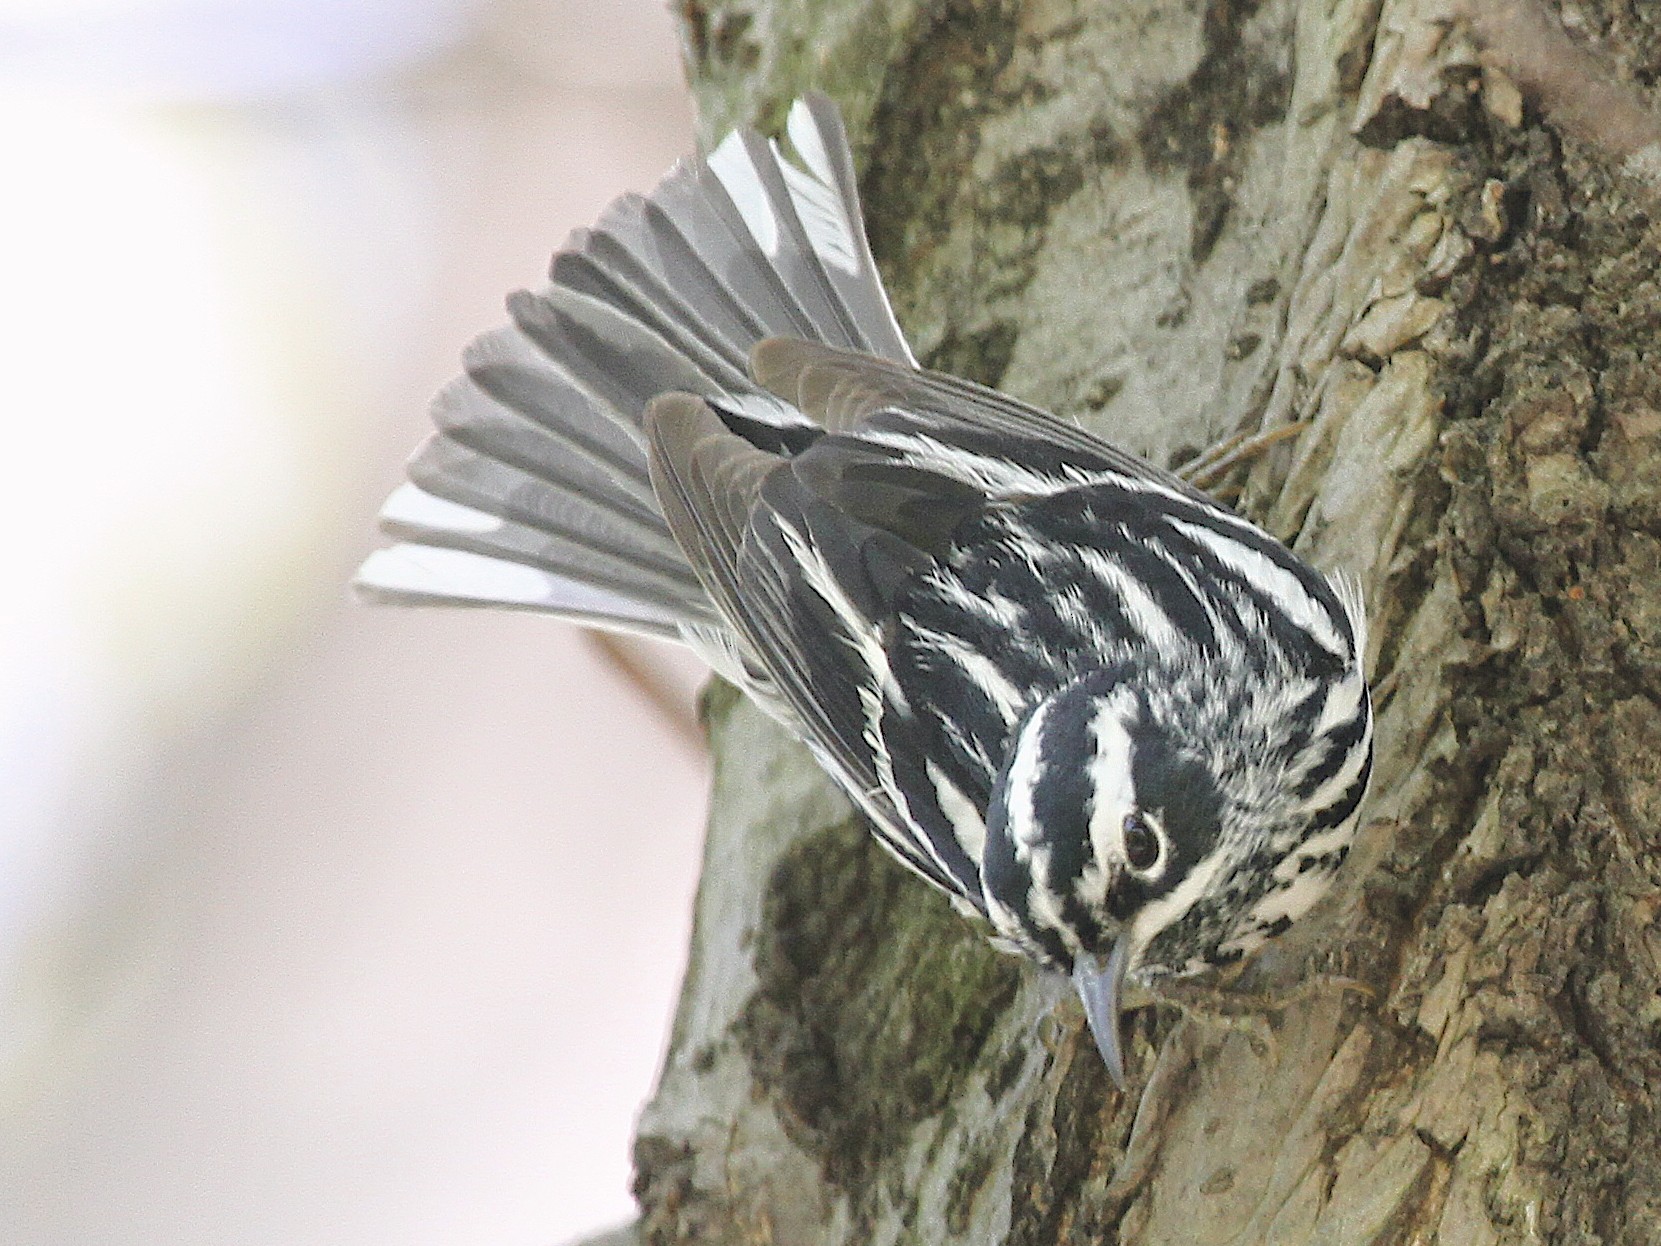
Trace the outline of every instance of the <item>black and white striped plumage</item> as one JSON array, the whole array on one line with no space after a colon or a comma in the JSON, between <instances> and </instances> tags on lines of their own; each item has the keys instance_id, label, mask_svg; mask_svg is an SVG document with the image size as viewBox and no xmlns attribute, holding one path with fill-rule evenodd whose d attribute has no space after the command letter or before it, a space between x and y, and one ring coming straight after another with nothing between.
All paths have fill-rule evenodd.
<instances>
[{"instance_id":1,"label":"black and white striped plumage","mask_svg":"<svg viewBox=\"0 0 1661 1246\"><path fill-rule=\"evenodd\" d=\"M918 369L892 316L864 237L846 141L833 106L814 97L790 112L791 159L753 134L733 135L706 159L682 164L648 197L626 196L554 258L549 286L510 299L513 325L481 337L433 410L438 427L382 515L397 544L366 561L358 584L381 600L510 606L686 641L801 737L899 860L988 920L999 938L1075 980L1108 1065L1122 1077L1116 1014L1123 979L1149 982L1236 961L1288 926L1324 893L1348 846L1371 764L1371 722L1359 596L1175 477L998 392Z\"/></svg>"}]
</instances>

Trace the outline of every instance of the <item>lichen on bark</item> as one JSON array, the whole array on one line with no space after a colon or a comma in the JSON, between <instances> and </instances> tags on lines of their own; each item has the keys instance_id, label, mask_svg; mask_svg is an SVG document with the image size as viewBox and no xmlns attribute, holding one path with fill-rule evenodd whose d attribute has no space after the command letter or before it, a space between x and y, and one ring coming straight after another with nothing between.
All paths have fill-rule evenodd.
<instances>
[{"instance_id":1,"label":"lichen on bark","mask_svg":"<svg viewBox=\"0 0 1661 1246\"><path fill-rule=\"evenodd\" d=\"M1241 506L1320 565L1348 567L1367 587L1381 749L1361 842L1337 897L1249 967L1232 1007L1155 1005L1131 1020L1132 1091L1113 1089L1064 990L989 949L979 932L881 855L802 752L728 691L710 699L719 770L691 966L662 1084L642 1119L636 1159L645 1233L654 1242L1660 1242L1661 934L1661 382L1656 369L1658 227L1595 153L1561 141L1484 74L1441 0L886 4L823 0L687 0L678 7L707 137L749 118L773 123L800 90L827 88L848 107L875 245L902 320L926 360L1011 390L1167 463L1236 430L1305 421L1299 440L1229 483ZM1645 83L1661 68L1661 32L1638 9L1610 0L1580 10L1626 71Z\"/></svg>"}]
</instances>

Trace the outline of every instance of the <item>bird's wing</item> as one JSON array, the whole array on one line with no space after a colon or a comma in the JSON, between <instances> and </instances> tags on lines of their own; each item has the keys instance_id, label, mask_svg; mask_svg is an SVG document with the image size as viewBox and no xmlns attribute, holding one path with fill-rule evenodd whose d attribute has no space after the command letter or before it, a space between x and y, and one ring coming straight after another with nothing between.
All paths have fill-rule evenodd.
<instances>
[{"instance_id":1,"label":"bird's wing","mask_svg":"<svg viewBox=\"0 0 1661 1246\"><path fill-rule=\"evenodd\" d=\"M938 566L936 555L959 518L985 507L986 495L957 481L893 462L889 452L845 435L826 435L790 459L760 450L731 430L709 403L682 393L655 400L647 417L651 472L668 525L722 615L742 639L747 656L790 709L809 745L876 825L880 839L904 862L931 882L979 907L978 838L967 845L927 799L909 800L893 773L894 722L906 717L906 701L890 670L888 649L894 626L894 601L917 576Z\"/></svg>"}]
</instances>

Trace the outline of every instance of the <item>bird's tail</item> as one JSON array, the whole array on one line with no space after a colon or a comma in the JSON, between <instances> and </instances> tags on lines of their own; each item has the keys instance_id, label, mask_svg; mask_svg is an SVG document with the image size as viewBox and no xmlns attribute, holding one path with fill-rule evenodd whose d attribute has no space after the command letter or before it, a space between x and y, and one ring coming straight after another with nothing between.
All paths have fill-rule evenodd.
<instances>
[{"instance_id":1,"label":"bird's tail","mask_svg":"<svg viewBox=\"0 0 1661 1246\"><path fill-rule=\"evenodd\" d=\"M760 437L786 443L807 418L751 381L746 363L753 344L774 335L802 338L914 364L873 264L862 223L850 154L838 112L821 96L794 105L786 128L791 155L751 132L732 134L706 157L681 163L648 195L617 199L592 230L578 230L552 261L548 286L509 298L512 323L475 339L464 355L465 372L437 395L432 412L437 431L411 458L409 478L385 503L380 520L396 543L369 556L355 582L370 599L400 603L517 607L609 627L674 638L709 636L721 629L713 608L665 525L648 478L644 409L666 390L696 393Z\"/></svg>"}]
</instances>

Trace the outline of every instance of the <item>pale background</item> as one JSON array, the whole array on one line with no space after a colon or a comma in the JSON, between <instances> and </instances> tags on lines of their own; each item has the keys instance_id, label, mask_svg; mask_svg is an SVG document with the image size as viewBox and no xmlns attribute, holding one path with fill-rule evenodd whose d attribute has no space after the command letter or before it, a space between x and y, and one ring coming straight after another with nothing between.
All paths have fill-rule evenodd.
<instances>
[{"instance_id":1,"label":"pale background","mask_svg":"<svg viewBox=\"0 0 1661 1246\"><path fill-rule=\"evenodd\" d=\"M503 293L537 281L556 243L624 188L646 189L691 140L669 14L652 0L0 0L0 945L0 1240L8 1246L351 1244L547 1246L628 1217L628 1133L656 1069L681 965L703 813L705 758L684 717L699 673L687 662L663 671L675 709L656 709L573 629L523 616L374 611L352 605L342 585L373 540L371 519L467 337L500 320Z\"/></svg>"}]
</instances>

